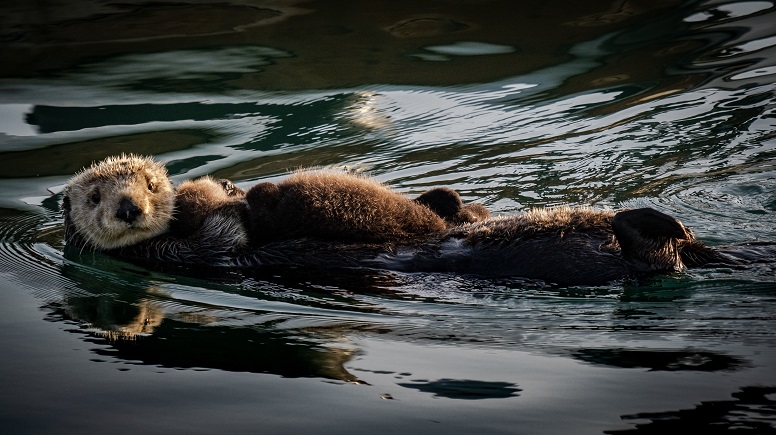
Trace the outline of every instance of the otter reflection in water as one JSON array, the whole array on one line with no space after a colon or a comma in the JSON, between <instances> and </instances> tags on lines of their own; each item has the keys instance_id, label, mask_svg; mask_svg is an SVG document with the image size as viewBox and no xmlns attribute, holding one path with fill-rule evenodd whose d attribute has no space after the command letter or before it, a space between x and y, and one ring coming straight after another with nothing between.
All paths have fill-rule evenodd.
<instances>
[{"instance_id":1,"label":"otter reflection in water","mask_svg":"<svg viewBox=\"0 0 776 435\"><path fill-rule=\"evenodd\" d=\"M359 382L344 366L356 351L344 337L339 324L302 328L278 327L280 316L274 314L271 321L262 321L260 312L230 312L184 301L176 301L161 287L113 280L106 286L106 276L89 268L65 265L63 273L78 284L79 291L63 295L63 300L48 305L51 319L73 321L83 324L86 329L69 329L73 332L90 334L89 342L97 340L105 345L90 350L100 356L140 364L171 368L213 369L240 372L269 373L287 377L316 377L349 382Z\"/></svg>"}]
</instances>

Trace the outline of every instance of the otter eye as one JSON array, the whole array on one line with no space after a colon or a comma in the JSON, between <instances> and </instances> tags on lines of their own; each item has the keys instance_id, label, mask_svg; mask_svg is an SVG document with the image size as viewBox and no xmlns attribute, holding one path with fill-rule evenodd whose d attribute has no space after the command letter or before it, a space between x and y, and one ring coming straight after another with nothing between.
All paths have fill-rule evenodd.
<instances>
[{"instance_id":1,"label":"otter eye","mask_svg":"<svg viewBox=\"0 0 776 435\"><path fill-rule=\"evenodd\" d=\"M99 204L101 198L100 195L99 191L94 191L96 192L93 192L90 198L92 203L97 204Z\"/></svg>"},{"instance_id":2,"label":"otter eye","mask_svg":"<svg viewBox=\"0 0 776 435\"><path fill-rule=\"evenodd\" d=\"M156 184L152 181L148 181L148 182L147 186L148 190L153 192L156 191Z\"/></svg>"}]
</instances>

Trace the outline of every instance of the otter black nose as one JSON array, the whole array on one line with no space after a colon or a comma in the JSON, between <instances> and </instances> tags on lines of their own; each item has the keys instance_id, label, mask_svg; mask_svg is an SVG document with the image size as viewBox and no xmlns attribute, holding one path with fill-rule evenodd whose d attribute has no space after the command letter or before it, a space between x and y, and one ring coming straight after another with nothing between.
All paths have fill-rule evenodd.
<instances>
[{"instance_id":1,"label":"otter black nose","mask_svg":"<svg viewBox=\"0 0 776 435\"><path fill-rule=\"evenodd\" d=\"M125 198L120 201L116 214L116 217L128 223L133 223L136 219L141 213L141 209L134 203L128 198Z\"/></svg>"}]
</instances>

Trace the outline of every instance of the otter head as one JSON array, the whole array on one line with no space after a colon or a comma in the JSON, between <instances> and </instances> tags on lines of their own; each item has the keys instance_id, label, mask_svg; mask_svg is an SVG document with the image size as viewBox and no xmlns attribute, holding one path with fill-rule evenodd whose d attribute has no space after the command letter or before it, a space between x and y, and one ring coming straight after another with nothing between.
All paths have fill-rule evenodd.
<instances>
[{"instance_id":1,"label":"otter head","mask_svg":"<svg viewBox=\"0 0 776 435\"><path fill-rule=\"evenodd\" d=\"M175 194L163 165L149 158L132 155L123 155L115 157L110 157L83 170L71 178L64 189L64 202L66 226L70 225L75 232L96 248L101 249L114 249L134 244L164 233L169 227L175 203Z\"/></svg>"}]
</instances>

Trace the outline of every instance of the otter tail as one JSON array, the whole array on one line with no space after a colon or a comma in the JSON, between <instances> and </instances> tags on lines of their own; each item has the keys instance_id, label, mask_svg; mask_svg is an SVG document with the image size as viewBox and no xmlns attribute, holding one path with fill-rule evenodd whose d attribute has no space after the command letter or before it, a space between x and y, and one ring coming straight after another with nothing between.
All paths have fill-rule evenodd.
<instances>
[{"instance_id":1,"label":"otter tail","mask_svg":"<svg viewBox=\"0 0 776 435\"><path fill-rule=\"evenodd\" d=\"M687 263L688 267L703 267L730 266L744 268L757 264L772 264L776 263L776 243L770 242L763 242L713 248L707 247L696 242L694 245L700 245L682 251L682 259Z\"/></svg>"}]
</instances>

